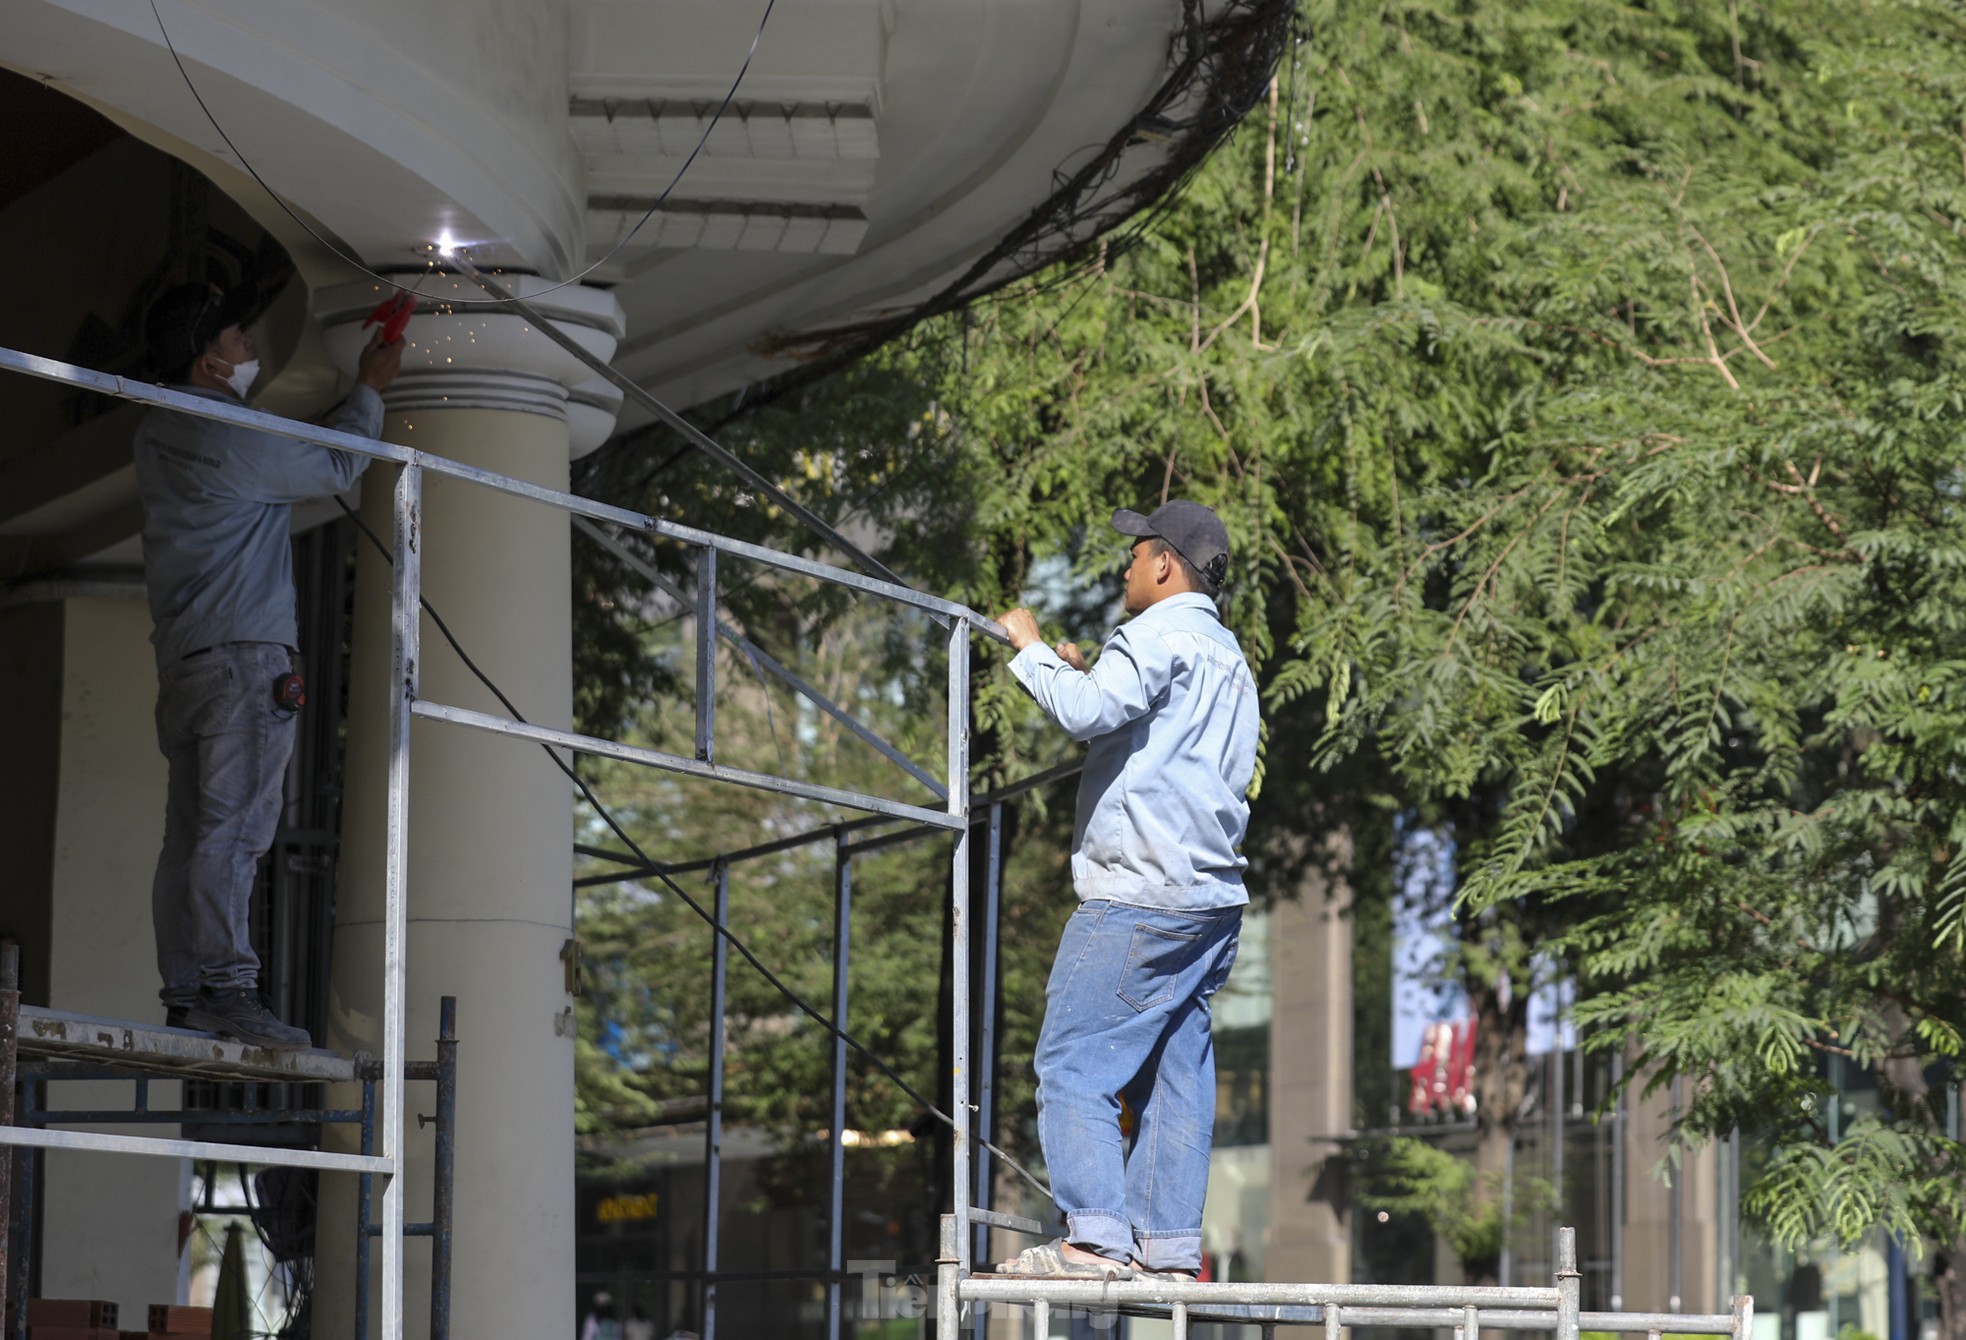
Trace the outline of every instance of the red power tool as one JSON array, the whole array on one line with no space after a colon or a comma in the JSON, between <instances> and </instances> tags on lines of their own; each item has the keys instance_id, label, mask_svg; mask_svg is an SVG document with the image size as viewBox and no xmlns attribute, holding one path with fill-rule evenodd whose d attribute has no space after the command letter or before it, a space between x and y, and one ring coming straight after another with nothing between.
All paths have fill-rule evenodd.
<instances>
[{"instance_id":1,"label":"red power tool","mask_svg":"<svg viewBox=\"0 0 1966 1340\"><path fill-rule=\"evenodd\" d=\"M412 294L405 290L399 290L378 304L363 322L362 329L366 330L369 326L380 324L383 343L387 345L397 343L402 337L405 329L415 310L415 300Z\"/></svg>"}]
</instances>

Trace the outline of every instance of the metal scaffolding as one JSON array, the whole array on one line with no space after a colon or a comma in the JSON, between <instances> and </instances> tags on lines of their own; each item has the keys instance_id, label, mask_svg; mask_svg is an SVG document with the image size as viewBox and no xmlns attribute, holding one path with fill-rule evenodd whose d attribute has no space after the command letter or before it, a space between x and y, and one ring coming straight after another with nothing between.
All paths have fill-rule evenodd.
<instances>
[{"instance_id":1,"label":"metal scaffolding","mask_svg":"<svg viewBox=\"0 0 1966 1340\"><path fill-rule=\"evenodd\" d=\"M977 1135L989 1131L1002 805L1010 794L1066 775L1059 769L984 798L981 817L970 791L970 638L976 633L1007 641L1003 628L970 608L878 576L847 570L472 467L412 449L305 424L16 351L0 350L0 368L396 464L387 833L380 1056L372 1065L374 1147L359 1154L261 1148L25 1127L0 1111L0 1147L63 1147L303 1166L380 1178L380 1335L395 1340L403 1336L404 1239L420 1226L407 1223L404 1186L405 1083L422 1075L405 1057L405 935L410 830L411 724L418 718L712 781L783 794L869 816L822 830L835 841L835 1027L845 1025L847 985L846 932L851 912L854 854L926 835L949 835L952 1021L946 1052L953 1128L950 1211L941 1222L934 1324L939 1340L953 1340L993 1304L1029 1307L1045 1335L1054 1306L1171 1318L1178 1338L1194 1320L1232 1320L1260 1326L1323 1325L1330 1340L1346 1325L1442 1326L1475 1340L1481 1328L1556 1331L1559 1340L1577 1340L1579 1330L1721 1334L1751 1340L1752 1300L1736 1299L1731 1315L1581 1314L1573 1230L1560 1230L1555 1286L1548 1289L1260 1283L1222 1284L1037 1280L975 1273L987 1228L1046 1234L1039 1222L989 1209L989 1167ZM697 658L693 756L634 746L425 699L420 689L424 480L432 473L566 512L583 531L614 547L605 526L685 546L694 557ZM946 757L940 778L916 763L718 620L719 562L725 558L760 564L919 612L947 631ZM925 804L728 766L716 760L715 647L719 637L733 642L925 787L935 803ZM706 1340L715 1332L726 942L729 862L815 840L808 834L685 866L634 865L625 875L711 868L716 878L712 1069L708 1130L705 1271ZM828 1266L829 1336L841 1330L845 1042L835 1037ZM982 984L971 982L971 844L979 827L987 847ZM972 1008L979 984L983 1001L979 1088L972 1067ZM869 834L869 827L899 820L909 831ZM560 339L551 322L537 319L539 330ZM466 266L495 295L502 290Z\"/></svg>"},{"instance_id":2,"label":"metal scaffolding","mask_svg":"<svg viewBox=\"0 0 1966 1340\"><path fill-rule=\"evenodd\" d=\"M43 1149L128 1153L357 1173L358 1211L353 1249L357 1263L355 1340L367 1339L370 1241L382 1231L371 1219L372 1185L379 1168L374 1129L382 1067L365 1053L351 1058L323 1050L278 1052L198 1033L19 1004L18 945L0 944L0 1298L7 1298L9 1278L25 1285L34 1262L36 1165ZM435 1060L405 1064L402 1080L435 1084L434 1138L436 1151L430 1220L403 1226L402 1235L432 1239L430 1336L446 1340L449 1328L457 1048L455 998L443 997ZM50 1129L74 1125L185 1125L244 1129L297 1124L359 1126L358 1154L203 1140ZM248 1100L235 1110L152 1106L152 1083L188 1080L242 1087ZM361 1101L354 1109L318 1105L256 1106L251 1095L261 1085L360 1085ZM129 1106L83 1109L50 1107L47 1085L81 1081L119 1081L131 1084ZM19 1287L0 1329L7 1340L28 1340L26 1287Z\"/></svg>"},{"instance_id":3,"label":"metal scaffolding","mask_svg":"<svg viewBox=\"0 0 1966 1340\"><path fill-rule=\"evenodd\" d=\"M953 1094L955 1215L963 1230L963 1262L970 1262L972 1105L969 1047L970 637L975 631L1004 640L998 624L960 604L899 584L587 499L401 446L323 428L13 350L0 350L0 368L396 465L387 835L376 1150L358 1155L309 1150L266 1150L119 1134L103 1135L0 1125L0 1145L81 1148L157 1156L244 1159L380 1177L380 1315L383 1340L399 1340L403 1328L404 1149L406 1060L404 1026L406 910L410 832L411 722L419 718L913 823L952 834L951 893L955 943L955 1020L950 1059ZM638 747L433 701L421 694L423 484L431 473L562 510L572 517L686 545L695 556L698 639L695 757ZM800 575L921 612L947 631L947 749L938 805L930 806L728 766L715 761L715 660L720 556ZM539 321L542 332L558 337L550 322ZM496 284L470 271L494 293Z\"/></svg>"},{"instance_id":4,"label":"metal scaffolding","mask_svg":"<svg viewBox=\"0 0 1966 1340\"><path fill-rule=\"evenodd\" d=\"M852 914L853 864L856 858L945 834L945 828L916 824L895 829L893 820L877 814L690 861L646 865L627 853L586 846L576 848L582 855L616 864L616 869L576 880L577 887L594 887L649 877L708 874L715 884L710 985L709 1089L705 1129L705 1176L702 1340L717 1340L720 1266L723 1094L726 1077L725 1013L730 875L734 866L827 842L834 847L833 1020L844 1028L848 977L847 928ZM988 1147L995 1120L993 1077L997 1057L998 945L1003 873L1003 836L1005 808L1022 795L1077 776L1082 766L1074 760L973 798L971 829L983 844L984 874L979 931L983 962L975 985L972 1123L975 1133L973 1184L964 1205L974 1226L971 1261L984 1257L990 1226L1038 1231L1036 1222L993 1210L993 1167ZM830 1141L827 1186L827 1264L824 1269L789 1274L826 1285L828 1336L836 1340L847 1318L841 1288L849 1277L845 1269L845 1143L836 1136ZM832 1041L830 1130L845 1129L846 1043L836 1036ZM968 945L957 944L951 955L968 955Z\"/></svg>"},{"instance_id":5,"label":"metal scaffolding","mask_svg":"<svg viewBox=\"0 0 1966 1340\"><path fill-rule=\"evenodd\" d=\"M1047 1337L1054 1308L1171 1319L1174 1340L1187 1340L1193 1322L1229 1322L1256 1326L1267 1340L1281 1327L1322 1326L1325 1340L1338 1340L1343 1327L1372 1326L1451 1328L1456 1340L1478 1340L1482 1329L1554 1332L1556 1340L1577 1340L1582 1331L1648 1335L1725 1335L1734 1340L1753 1340L1753 1299L1735 1296L1728 1314L1583 1312L1574 1228L1557 1229L1552 1287L1257 1283L1191 1283L1160 1281L1044 1280L967 1274L955 1258L953 1215L943 1225L943 1259L938 1281L937 1340L955 1340L972 1324L979 1335L991 1304L1028 1307L1034 1315L1036 1336Z\"/></svg>"}]
</instances>

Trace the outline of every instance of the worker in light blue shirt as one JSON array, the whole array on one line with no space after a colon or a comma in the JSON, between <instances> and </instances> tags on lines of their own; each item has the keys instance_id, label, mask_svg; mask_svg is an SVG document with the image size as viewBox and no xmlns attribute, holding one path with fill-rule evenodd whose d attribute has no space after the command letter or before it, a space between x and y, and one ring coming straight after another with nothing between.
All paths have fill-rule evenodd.
<instances>
[{"instance_id":1,"label":"worker in light blue shirt","mask_svg":"<svg viewBox=\"0 0 1966 1340\"><path fill-rule=\"evenodd\" d=\"M1150 514L1116 511L1113 526L1132 540L1124 587L1129 622L1115 631L1091 667L1071 642L1047 647L1029 610L1015 609L1001 619L1017 652L1009 668L1049 717L1088 747L1076 811L1071 871L1080 905L1066 926L1047 989L1046 1016L1034 1057L1040 1140L1067 1234L1001 1263L999 1272L1058 1278L1195 1278L1201 1262L1201 1223L1210 1155L1215 1094L1209 999L1223 986L1235 958L1245 893L1241 852L1260 727L1257 690L1238 643L1215 606L1230 558L1227 531L1210 508L1177 499ZM1121 1102L1136 1115L1131 1151L1121 1138Z\"/></svg>"},{"instance_id":2,"label":"worker in light blue shirt","mask_svg":"<svg viewBox=\"0 0 1966 1340\"><path fill-rule=\"evenodd\" d=\"M259 860L274 839L301 691L294 665L298 637L289 530L291 503L344 491L360 476L369 458L160 407L149 412L137 429L132 450L145 517L142 542L160 688L156 716L159 745L169 764L164 844L153 883L152 907L167 1024L216 1032L266 1047L292 1049L309 1045L309 1034L274 1017L258 994L258 959L251 945L249 908ZM150 358L172 388L222 403L243 403L259 364L243 324L251 314L252 294L194 282L170 290L155 302L145 320ZM383 345L378 336L361 355L356 388L329 422L340 430L375 438L383 423L382 393L400 368L401 344Z\"/></svg>"}]
</instances>

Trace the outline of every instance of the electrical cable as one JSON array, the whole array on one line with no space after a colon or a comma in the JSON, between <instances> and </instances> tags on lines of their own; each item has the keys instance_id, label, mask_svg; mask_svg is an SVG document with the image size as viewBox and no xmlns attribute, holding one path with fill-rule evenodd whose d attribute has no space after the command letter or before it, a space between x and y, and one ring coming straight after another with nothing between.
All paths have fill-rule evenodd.
<instances>
[{"instance_id":1,"label":"electrical cable","mask_svg":"<svg viewBox=\"0 0 1966 1340\"><path fill-rule=\"evenodd\" d=\"M327 238L278 194L253 167L214 115L189 74L163 20L155 0L148 0L157 27L182 79L203 115L243 168L284 213L336 257L368 277L399 291L412 291L396 279L371 269ZM693 164L733 100L752 63L777 0L767 1L744 59L733 82L696 143L673 178L625 236L596 261L569 278L527 296L534 299L580 282L614 258L653 218ZM503 305L503 298L444 298L447 306Z\"/></svg>"},{"instance_id":2,"label":"electrical cable","mask_svg":"<svg viewBox=\"0 0 1966 1340\"><path fill-rule=\"evenodd\" d=\"M181 78L210 125L245 170L276 204L295 222L327 250L363 274L400 292L419 297L429 271L408 285L368 268L326 238L280 197L251 164L218 121L192 79L161 16L156 0L147 0L156 24ZM618 254L656 214L693 164L728 109L749 70L777 1L767 0L739 71L707 125L672 179L626 235L597 260L574 275L527 296L529 301L580 282ZM828 538L876 576L900 584L900 579L860 551L795 500L698 432L693 447L715 454L740 474L749 476L760 491ZM514 307L525 312L525 304L510 294L501 297L467 298L452 296L442 299L444 307L477 306ZM687 434L695 431L683 419L644 394L647 405ZM633 395L640 389L611 369L595 365ZM462 267L469 278L497 289L468 262ZM441 256L429 263L433 269L441 265Z\"/></svg>"},{"instance_id":3,"label":"electrical cable","mask_svg":"<svg viewBox=\"0 0 1966 1340\"><path fill-rule=\"evenodd\" d=\"M768 729L772 739L781 771L788 771L784 751L776 727L769 688L762 665L752 647L747 645L740 648L758 681L766 713Z\"/></svg>"},{"instance_id":4,"label":"electrical cable","mask_svg":"<svg viewBox=\"0 0 1966 1340\"><path fill-rule=\"evenodd\" d=\"M890 1064L812 1006L760 961L751 949L727 925L723 925L653 860L615 818L573 767L543 741L539 746L580 793L594 812L639 861L690 909L744 958L786 1001L867 1060L921 1108L954 1131L955 1120L906 1081ZM466 668L497 699L515 721L526 725L527 720L503 690L476 664L429 601L419 596L419 604ZM1049 1187L1006 1151L972 1130L972 1137L1048 1199L1053 1199ZM335 502L393 568L393 553L360 515L337 495Z\"/></svg>"}]
</instances>

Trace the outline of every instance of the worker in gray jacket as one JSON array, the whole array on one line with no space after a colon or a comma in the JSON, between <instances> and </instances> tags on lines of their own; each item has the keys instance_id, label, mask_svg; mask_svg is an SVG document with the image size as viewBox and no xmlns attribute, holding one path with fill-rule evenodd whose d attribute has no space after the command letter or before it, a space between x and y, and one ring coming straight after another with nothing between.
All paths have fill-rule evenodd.
<instances>
[{"instance_id":1,"label":"worker in gray jacket","mask_svg":"<svg viewBox=\"0 0 1966 1340\"><path fill-rule=\"evenodd\" d=\"M169 764L164 843L153 883L152 908L167 1025L205 1029L273 1049L310 1046L309 1034L274 1017L258 994L258 960L250 941L249 904L259 862L275 834L302 690L295 673L298 633L289 533L291 504L350 488L369 458L160 407L147 414L134 437L135 466L145 515L142 543L160 686L156 717L159 745ZM159 297L146 318L147 347L165 385L218 402L243 403L259 368L254 348L241 323L251 314L252 294L193 282ZM361 355L356 385L328 421L335 429L374 438L382 429L382 392L399 373L402 344L383 345L379 332Z\"/></svg>"}]
</instances>

